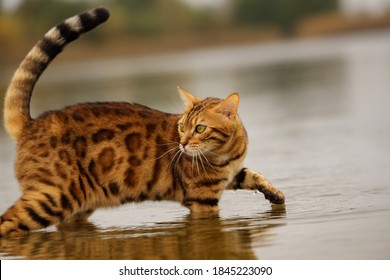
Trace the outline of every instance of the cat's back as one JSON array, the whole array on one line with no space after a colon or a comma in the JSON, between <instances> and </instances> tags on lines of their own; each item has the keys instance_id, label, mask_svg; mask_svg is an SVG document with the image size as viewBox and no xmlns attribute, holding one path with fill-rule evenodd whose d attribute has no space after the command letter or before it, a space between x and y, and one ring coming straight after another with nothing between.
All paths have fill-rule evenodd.
<instances>
[{"instance_id":1,"label":"cat's back","mask_svg":"<svg viewBox=\"0 0 390 280\"><path fill-rule=\"evenodd\" d=\"M68 142L67 139L76 134L80 136L90 137L93 143L98 144L99 142L113 138L118 134L122 134L128 131L135 131L144 132L150 136L152 133L168 131L172 126L176 129L175 123L178 121L179 115L170 114L135 103L119 102L97 102L73 105L60 110L47 111L35 119L34 119L29 128L26 129L20 142L27 142L50 137L54 139L53 137L59 138L60 142Z\"/></svg>"}]
</instances>

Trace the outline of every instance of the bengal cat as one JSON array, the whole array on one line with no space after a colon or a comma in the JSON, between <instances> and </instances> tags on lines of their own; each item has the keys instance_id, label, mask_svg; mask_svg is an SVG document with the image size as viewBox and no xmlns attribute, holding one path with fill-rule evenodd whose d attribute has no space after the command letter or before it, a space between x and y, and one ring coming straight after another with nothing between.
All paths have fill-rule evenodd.
<instances>
[{"instance_id":1,"label":"bengal cat","mask_svg":"<svg viewBox=\"0 0 390 280\"><path fill-rule=\"evenodd\" d=\"M183 89L177 87L186 105L184 114L171 114L158 111L138 104L114 102L77 104L57 111L48 111L33 120L30 115L30 100L35 83L48 65L67 44L108 19L109 13L105 8L97 8L72 17L52 28L29 52L13 76L6 95L4 116L6 130L17 143L17 156L15 166L15 173L22 191L21 197L0 218L0 237L23 235L30 231L88 217L96 208L115 206L130 202L168 200L177 201L194 212L216 212L222 192L226 189L244 189L261 191L273 204L284 204L284 195L267 181L263 175L242 166L247 149L247 134L238 115L239 95L235 92L223 100L216 98L198 99Z\"/></svg>"}]
</instances>

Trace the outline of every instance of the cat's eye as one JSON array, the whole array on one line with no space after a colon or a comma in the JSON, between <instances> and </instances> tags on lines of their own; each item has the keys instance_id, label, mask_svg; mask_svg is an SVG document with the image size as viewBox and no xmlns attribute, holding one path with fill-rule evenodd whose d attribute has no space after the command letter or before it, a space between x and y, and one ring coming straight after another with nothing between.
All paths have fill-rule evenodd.
<instances>
[{"instance_id":1,"label":"cat's eye","mask_svg":"<svg viewBox=\"0 0 390 280\"><path fill-rule=\"evenodd\" d=\"M206 126L204 125L197 125L195 129L196 132L200 134L204 132L206 130Z\"/></svg>"},{"instance_id":2,"label":"cat's eye","mask_svg":"<svg viewBox=\"0 0 390 280\"><path fill-rule=\"evenodd\" d=\"M185 131L185 127L184 124L180 123L179 125L179 129L182 133L183 132Z\"/></svg>"}]
</instances>

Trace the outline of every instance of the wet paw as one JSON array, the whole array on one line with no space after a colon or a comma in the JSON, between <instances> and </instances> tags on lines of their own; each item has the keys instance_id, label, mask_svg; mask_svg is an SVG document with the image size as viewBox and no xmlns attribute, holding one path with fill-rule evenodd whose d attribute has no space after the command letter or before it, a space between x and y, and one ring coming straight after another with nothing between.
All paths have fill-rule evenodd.
<instances>
[{"instance_id":1,"label":"wet paw","mask_svg":"<svg viewBox=\"0 0 390 280\"><path fill-rule=\"evenodd\" d=\"M259 187L259 190L263 193L265 198L271 202L273 204L284 204L285 202L285 198L284 194L280 191L275 189L276 190L271 190Z\"/></svg>"},{"instance_id":2,"label":"wet paw","mask_svg":"<svg viewBox=\"0 0 390 280\"><path fill-rule=\"evenodd\" d=\"M272 196L272 198L267 199L273 204L279 204L277 205L283 204L285 203L285 199L283 195L282 196L278 195L274 196Z\"/></svg>"}]
</instances>

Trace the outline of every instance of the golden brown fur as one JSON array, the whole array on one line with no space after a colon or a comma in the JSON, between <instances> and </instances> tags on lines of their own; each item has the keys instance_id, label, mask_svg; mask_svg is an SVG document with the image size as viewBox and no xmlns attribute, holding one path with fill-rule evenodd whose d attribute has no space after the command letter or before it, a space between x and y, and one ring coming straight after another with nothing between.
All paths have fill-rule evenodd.
<instances>
[{"instance_id":1,"label":"golden brown fur","mask_svg":"<svg viewBox=\"0 0 390 280\"><path fill-rule=\"evenodd\" d=\"M71 18L51 29L26 57L14 75L6 95L5 110L5 125L9 133L17 142L16 176L21 186L22 196L0 219L0 236L21 235L28 231L87 217L97 208L115 206L129 202L140 202L144 200L171 200L179 202L194 212L218 211L218 202L223 191L227 188L241 188L262 191L271 202L279 204L284 203L284 196L259 174L241 166L247 151L247 135L237 113L239 98L238 94L232 94L223 100L215 98L198 99L182 89L178 88L187 106L183 115L175 115L162 112L137 104L112 102L79 104L57 111L47 112L35 119L30 118L29 104L34 85L45 68L63 48L66 44L74 40L82 33L90 30L108 18L108 12L101 7Z\"/></svg>"}]
</instances>

